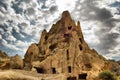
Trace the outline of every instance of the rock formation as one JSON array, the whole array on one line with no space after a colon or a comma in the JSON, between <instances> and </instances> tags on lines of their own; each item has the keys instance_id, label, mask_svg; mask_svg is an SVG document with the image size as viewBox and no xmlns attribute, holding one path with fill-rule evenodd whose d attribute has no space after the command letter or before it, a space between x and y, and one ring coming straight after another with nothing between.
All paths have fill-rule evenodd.
<instances>
[{"instance_id":1,"label":"rock formation","mask_svg":"<svg viewBox=\"0 0 120 80\"><path fill-rule=\"evenodd\" d=\"M110 69L111 65L106 59L97 53L94 49L90 49L86 42L85 41L82 32L79 20L76 25L75 21L71 19L71 17L68 11L64 11L61 18L57 23L52 25L52 27L48 33L46 30L43 30L40 40L38 44L32 44L28 49L24 57L24 68L31 71L32 67L35 67L39 73L43 73L54 74L64 73L68 78L69 80L70 78L73 80L83 79L92 80L97 76L100 71Z\"/></svg>"},{"instance_id":2,"label":"rock formation","mask_svg":"<svg viewBox=\"0 0 120 80\"><path fill-rule=\"evenodd\" d=\"M25 67L23 68L26 70L30 70L32 68L32 64L31 64L33 60L34 62L36 59L39 60L39 59L37 59L39 52L39 49L37 45L38 44L32 44L28 49L25 55L24 64Z\"/></svg>"},{"instance_id":3,"label":"rock formation","mask_svg":"<svg viewBox=\"0 0 120 80\"><path fill-rule=\"evenodd\" d=\"M0 58L9 58L9 57L4 51L3 53L0 49Z\"/></svg>"},{"instance_id":4,"label":"rock formation","mask_svg":"<svg viewBox=\"0 0 120 80\"><path fill-rule=\"evenodd\" d=\"M17 53L15 56L11 57L10 62L10 68L13 69L22 69L23 67L23 60Z\"/></svg>"},{"instance_id":5,"label":"rock formation","mask_svg":"<svg viewBox=\"0 0 120 80\"><path fill-rule=\"evenodd\" d=\"M4 51L3 53L0 49L0 69L4 69L2 68L6 69L10 68L8 66L4 67L4 64L5 66L7 62L8 64L10 60L10 58Z\"/></svg>"},{"instance_id":6,"label":"rock formation","mask_svg":"<svg viewBox=\"0 0 120 80\"><path fill-rule=\"evenodd\" d=\"M5 53L1 51L0 52L0 68L1 70L12 69L22 69L23 67L23 60L18 54L14 55L16 56L10 57Z\"/></svg>"}]
</instances>

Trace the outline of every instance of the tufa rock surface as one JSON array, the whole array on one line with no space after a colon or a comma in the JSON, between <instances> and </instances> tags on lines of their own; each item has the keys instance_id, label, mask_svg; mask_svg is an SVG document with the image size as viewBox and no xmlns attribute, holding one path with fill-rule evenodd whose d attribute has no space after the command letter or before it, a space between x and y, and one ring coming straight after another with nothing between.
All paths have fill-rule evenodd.
<instances>
[{"instance_id":1,"label":"tufa rock surface","mask_svg":"<svg viewBox=\"0 0 120 80\"><path fill-rule=\"evenodd\" d=\"M7 66L5 67L3 66L10 62L10 58L4 51L3 53L0 49L0 69L9 69L9 67Z\"/></svg>"},{"instance_id":2,"label":"tufa rock surface","mask_svg":"<svg viewBox=\"0 0 120 80\"><path fill-rule=\"evenodd\" d=\"M22 69L23 67L23 60L17 53L15 56L11 57L10 62L10 68L13 69Z\"/></svg>"},{"instance_id":3,"label":"tufa rock surface","mask_svg":"<svg viewBox=\"0 0 120 80\"><path fill-rule=\"evenodd\" d=\"M29 47L25 55L24 64L25 67L23 68L26 70L31 70L32 68L32 62L40 59L38 58L39 54L38 56L39 52L39 49L37 45L38 44L33 44L30 46Z\"/></svg>"},{"instance_id":4,"label":"tufa rock surface","mask_svg":"<svg viewBox=\"0 0 120 80\"><path fill-rule=\"evenodd\" d=\"M1 58L1 55L0 58L0 68L1 70L12 69L23 69L23 60L17 53L15 56L11 57L6 56L8 54L4 54L6 57Z\"/></svg>"},{"instance_id":5,"label":"tufa rock surface","mask_svg":"<svg viewBox=\"0 0 120 80\"><path fill-rule=\"evenodd\" d=\"M53 24L49 32L48 32L45 30L43 30L40 40L38 44L32 44L28 49L24 57L24 68L26 68L26 70L31 70L33 67L37 69L37 72L44 74L57 74L64 73L68 80L70 79L74 80L74 79L78 80L79 79L94 80L94 79L98 74L100 71L105 70L109 70L111 67L112 66L109 61L108 61L103 57L97 53L94 49L90 49L88 45L85 41L83 36L79 20L76 25L75 21L71 18L69 11L64 11L60 20L55 23L57 24Z\"/></svg>"},{"instance_id":6,"label":"tufa rock surface","mask_svg":"<svg viewBox=\"0 0 120 80\"><path fill-rule=\"evenodd\" d=\"M9 58L9 57L4 51L3 53L0 49L0 58Z\"/></svg>"}]
</instances>

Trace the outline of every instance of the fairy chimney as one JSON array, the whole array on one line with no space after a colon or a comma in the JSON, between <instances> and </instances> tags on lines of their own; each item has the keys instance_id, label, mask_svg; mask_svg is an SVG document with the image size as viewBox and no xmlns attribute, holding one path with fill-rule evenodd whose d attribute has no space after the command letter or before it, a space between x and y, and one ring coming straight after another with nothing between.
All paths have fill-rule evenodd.
<instances>
[{"instance_id":1,"label":"fairy chimney","mask_svg":"<svg viewBox=\"0 0 120 80\"><path fill-rule=\"evenodd\" d=\"M49 32L48 32L45 30L43 30L40 41L39 42L37 46L37 48L39 48L38 60L42 58L40 57L41 55L43 59L41 60L39 64L36 64L32 63L32 66L36 68L39 73L54 74L65 73L66 76L68 76L68 78L73 78L78 80L80 79L93 80L93 78L95 78L99 72L105 69L109 69L111 66L105 58L100 55L93 49L91 49L85 41L83 36L82 31L79 20L76 25L75 21L71 18L69 11L64 11L60 20L55 23L57 24L53 24ZM25 55L25 60L27 60L27 55ZM30 53L28 57L30 58L31 54ZM27 52L26 54L28 54L29 50L29 48ZM35 49L33 49L33 55L34 53Z\"/></svg>"}]
</instances>

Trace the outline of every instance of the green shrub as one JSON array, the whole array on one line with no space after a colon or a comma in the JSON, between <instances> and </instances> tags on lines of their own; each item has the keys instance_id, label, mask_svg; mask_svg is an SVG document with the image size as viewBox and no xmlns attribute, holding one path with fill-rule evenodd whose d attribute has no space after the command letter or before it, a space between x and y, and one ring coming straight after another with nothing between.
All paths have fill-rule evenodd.
<instances>
[{"instance_id":1,"label":"green shrub","mask_svg":"<svg viewBox=\"0 0 120 80\"><path fill-rule=\"evenodd\" d=\"M100 72L98 76L100 80L117 80L115 76L112 72L108 71L102 71L104 72Z\"/></svg>"}]
</instances>

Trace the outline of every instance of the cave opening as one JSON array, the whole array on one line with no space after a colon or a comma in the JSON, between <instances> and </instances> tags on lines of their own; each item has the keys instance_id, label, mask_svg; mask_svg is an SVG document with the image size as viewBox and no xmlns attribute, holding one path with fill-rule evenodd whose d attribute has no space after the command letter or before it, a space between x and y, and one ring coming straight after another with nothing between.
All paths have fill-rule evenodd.
<instances>
[{"instance_id":1,"label":"cave opening","mask_svg":"<svg viewBox=\"0 0 120 80\"><path fill-rule=\"evenodd\" d=\"M52 68L52 74L56 74L56 68Z\"/></svg>"},{"instance_id":2,"label":"cave opening","mask_svg":"<svg viewBox=\"0 0 120 80\"><path fill-rule=\"evenodd\" d=\"M51 51L55 49L57 45L57 43L54 43L56 44L51 44L53 45L49 46L49 48Z\"/></svg>"},{"instance_id":3,"label":"cave opening","mask_svg":"<svg viewBox=\"0 0 120 80\"><path fill-rule=\"evenodd\" d=\"M68 26L68 30L71 30L72 28L72 26Z\"/></svg>"},{"instance_id":4,"label":"cave opening","mask_svg":"<svg viewBox=\"0 0 120 80\"><path fill-rule=\"evenodd\" d=\"M71 70L71 66L68 66L68 73L69 73L73 72Z\"/></svg>"},{"instance_id":5,"label":"cave opening","mask_svg":"<svg viewBox=\"0 0 120 80\"><path fill-rule=\"evenodd\" d=\"M45 70L43 68L39 67L34 67L37 71L39 73L43 73L41 74L45 73Z\"/></svg>"},{"instance_id":6,"label":"cave opening","mask_svg":"<svg viewBox=\"0 0 120 80\"><path fill-rule=\"evenodd\" d=\"M82 50L83 50L82 45L79 45L79 49Z\"/></svg>"},{"instance_id":7,"label":"cave opening","mask_svg":"<svg viewBox=\"0 0 120 80\"><path fill-rule=\"evenodd\" d=\"M88 73L81 73L83 74L79 74L78 77L79 79L77 80L86 80L87 74Z\"/></svg>"},{"instance_id":8,"label":"cave opening","mask_svg":"<svg viewBox=\"0 0 120 80\"><path fill-rule=\"evenodd\" d=\"M69 50L67 50L67 60L69 60Z\"/></svg>"},{"instance_id":9,"label":"cave opening","mask_svg":"<svg viewBox=\"0 0 120 80\"><path fill-rule=\"evenodd\" d=\"M67 80L76 80L78 79L74 76L75 77L67 77Z\"/></svg>"},{"instance_id":10,"label":"cave opening","mask_svg":"<svg viewBox=\"0 0 120 80\"><path fill-rule=\"evenodd\" d=\"M48 36L45 36L45 42L48 38Z\"/></svg>"}]
</instances>

